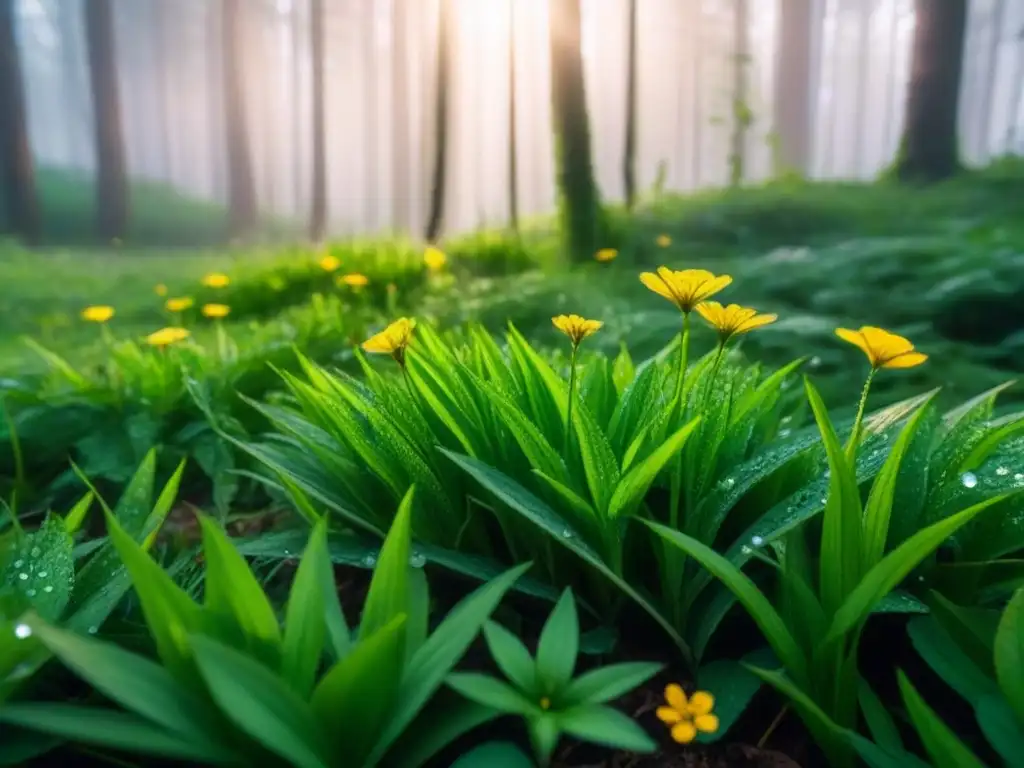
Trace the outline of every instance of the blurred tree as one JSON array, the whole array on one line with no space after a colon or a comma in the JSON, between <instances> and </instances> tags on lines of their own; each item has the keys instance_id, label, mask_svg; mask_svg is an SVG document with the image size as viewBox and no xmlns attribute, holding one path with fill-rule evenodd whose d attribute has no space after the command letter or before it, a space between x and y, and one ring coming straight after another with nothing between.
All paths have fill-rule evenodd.
<instances>
[{"instance_id":1,"label":"blurred tree","mask_svg":"<svg viewBox=\"0 0 1024 768\"><path fill-rule=\"evenodd\" d=\"M452 17L452 10L451 0L439 0L439 24L437 64L437 76L435 112L435 142L429 215L425 234L428 242L434 242L439 235L443 221L446 180L448 141L449 97L451 75Z\"/></svg>"},{"instance_id":2,"label":"blurred tree","mask_svg":"<svg viewBox=\"0 0 1024 768\"><path fill-rule=\"evenodd\" d=\"M813 0L780 0L778 55L774 100L774 132L777 138L776 173L791 172L806 176L809 171L812 137L812 91L811 84L814 29L812 7Z\"/></svg>"},{"instance_id":3,"label":"blurred tree","mask_svg":"<svg viewBox=\"0 0 1024 768\"><path fill-rule=\"evenodd\" d=\"M516 43L517 39L516 30L516 0L508 0L509 10L509 46L508 50L509 66L509 146L508 163L509 185L509 205L510 225L513 231L518 231L519 225L518 198L519 198L518 185L517 111Z\"/></svg>"},{"instance_id":4,"label":"blurred tree","mask_svg":"<svg viewBox=\"0 0 1024 768\"><path fill-rule=\"evenodd\" d=\"M326 224L326 157L325 134L324 89L324 25L323 0L311 0L310 9L311 62L312 68L312 180L311 214L309 224L309 238L317 243L323 238Z\"/></svg>"},{"instance_id":5,"label":"blurred tree","mask_svg":"<svg viewBox=\"0 0 1024 768\"><path fill-rule=\"evenodd\" d=\"M116 60L116 44L110 0L85 0L85 25L91 83L96 148L97 212L98 234L105 240L124 238L128 217L128 196L125 154Z\"/></svg>"},{"instance_id":6,"label":"blurred tree","mask_svg":"<svg viewBox=\"0 0 1024 768\"><path fill-rule=\"evenodd\" d=\"M567 254L574 260L589 260L601 245L601 218L599 194L593 172L590 134L581 46L581 0L550 0L550 29L553 111L561 226Z\"/></svg>"},{"instance_id":7,"label":"blurred tree","mask_svg":"<svg viewBox=\"0 0 1024 768\"><path fill-rule=\"evenodd\" d=\"M749 17L748 0L734 0L733 19L734 54L733 71L733 97L732 108L733 126L729 159L730 179L730 186L739 186L744 179L747 130L752 122L752 113L749 101L747 78L747 68L750 62Z\"/></svg>"},{"instance_id":8,"label":"blurred tree","mask_svg":"<svg viewBox=\"0 0 1024 768\"><path fill-rule=\"evenodd\" d=\"M636 192L635 166L636 162L637 99L637 0L629 0L627 32L627 73L626 96L626 118L623 172L625 203L628 210L632 210L635 202Z\"/></svg>"},{"instance_id":9,"label":"blurred tree","mask_svg":"<svg viewBox=\"0 0 1024 768\"><path fill-rule=\"evenodd\" d=\"M251 232L256 226L258 217L243 85L243 62L241 42L243 38L242 0L221 0L222 66L222 76L224 95L224 122L228 168L229 227L232 236L240 236Z\"/></svg>"},{"instance_id":10,"label":"blurred tree","mask_svg":"<svg viewBox=\"0 0 1024 768\"><path fill-rule=\"evenodd\" d=\"M32 243L39 239L41 223L35 188L33 161L29 138L19 50L15 30L14 7L15 0L0 0L0 106L0 168L0 192L5 204L5 220L0 220L0 224L6 223L6 229Z\"/></svg>"},{"instance_id":11,"label":"blurred tree","mask_svg":"<svg viewBox=\"0 0 1024 768\"><path fill-rule=\"evenodd\" d=\"M936 181L954 174L960 167L957 142L958 107L967 17L967 0L915 0L916 21L909 88L907 96L905 125L895 169L897 177L906 181Z\"/></svg>"},{"instance_id":12,"label":"blurred tree","mask_svg":"<svg viewBox=\"0 0 1024 768\"><path fill-rule=\"evenodd\" d=\"M410 198L412 187L410 180L411 157L409 135L409 128L412 123L410 112L410 94L408 64L408 30L409 0L393 0L391 27L392 36L391 45L392 49L391 116L390 125L392 141L392 188L393 214L392 223L395 229L407 231L414 226L411 221Z\"/></svg>"}]
</instances>

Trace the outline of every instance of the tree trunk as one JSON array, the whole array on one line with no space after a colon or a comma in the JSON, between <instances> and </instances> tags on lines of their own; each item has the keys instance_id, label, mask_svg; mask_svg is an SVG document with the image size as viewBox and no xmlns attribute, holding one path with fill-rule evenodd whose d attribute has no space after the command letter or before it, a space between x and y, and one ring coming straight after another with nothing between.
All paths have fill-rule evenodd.
<instances>
[{"instance_id":1,"label":"tree trunk","mask_svg":"<svg viewBox=\"0 0 1024 768\"><path fill-rule=\"evenodd\" d=\"M222 17L221 22L223 63L222 76L224 95L224 114L228 172L229 228L232 237L241 236L251 232L257 224L257 208L249 137L246 115L242 67L243 58L240 44L243 32L242 17L242 0L222 0Z\"/></svg>"},{"instance_id":2,"label":"tree trunk","mask_svg":"<svg viewBox=\"0 0 1024 768\"><path fill-rule=\"evenodd\" d=\"M630 0L627 30L627 76L626 99L626 118L623 169L624 194L627 211L633 209L636 196L636 170L637 94L637 0Z\"/></svg>"},{"instance_id":3,"label":"tree trunk","mask_svg":"<svg viewBox=\"0 0 1024 768\"><path fill-rule=\"evenodd\" d=\"M989 18L990 39L986 52L986 65L984 69L984 79L981 86L981 102L978 110L980 126L977 130L976 152L983 159L988 160L991 137L992 108L997 80L998 55L1004 29L1008 29L1007 10L1008 4L1003 0L997 0Z\"/></svg>"},{"instance_id":4,"label":"tree trunk","mask_svg":"<svg viewBox=\"0 0 1024 768\"><path fill-rule=\"evenodd\" d=\"M555 142L562 231L567 253L574 260L589 260L599 247L600 227L599 195L593 173L590 134L581 46L581 0L550 0L550 15L552 87Z\"/></svg>"},{"instance_id":5,"label":"tree trunk","mask_svg":"<svg viewBox=\"0 0 1024 768\"><path fill-rule=\"evenodd\" d=\"M0 104L4 105L0 113L0 193L5 203L6 229L20 236L30 243L35 243L40 236L41 222L35 188L33 161L29 137L19 52L15 31L14 0L0 0Z\"/></svg>"},{"instance_id":6,"label":"tree trunk","mask_svg":"<svg viewBox=\"0 0 1024 768\"><path fill-rule=\"evenodd\" d=\"M734 23L733 35L735 48L733 74L733 128L729 160L730 176L730 185L734 187L739 186L744 179L747 130L752 120L751 110L748 102L747 71L750 56L749 51L749 17L747 0L735 0L733 17Z\"/></svg>"},{"instance_id":7,"label":"tree trunk","mask_svg":"<svg viewBox=\"0 0 1024 768\"><path fill-rule=\"evenodd\" d=\"M97 171L97 224L100 237L107 240L124 238L128 216L128 197L126 167L116 61L116 46L110 0L85 0L85 21L93 106Z\"/></svg>"},{"instance_id":8,"label":"tree trunk","mask_svg":"<svg viewBox=\"0 0 1024 768\"><path fill-rule=\"evenodd\" d=\"M451 37L452 11L451 0L439 0L439 26L435 120L435 149L429 214L425 234L427 242L435 242L440 232L443 220L446 184L449 107L449 94L451 71Z\"/></svg>"},{"instance_id":9,"label":"tree trunk","mask_svg":"<svg viewBox=\"0 0 1024 768\"><path fill-rule=\"evenodd\" d=\"M323 0L311 0L310 17L312 78L312 200L309 228L309 236L315 243L323 239L326 223L326 156L325 133L324 88L324 29Z\"/></svg>"},{"instance_id":10,"label":"tree trunk","mask_svg":"<svg viewBox=\"0 0 1024 768\"><path fill-rule=\"evenodd\" d=\"M509 144L508 165L509 187L508 186L510 225L512 229L517 232L519 227L518 188L517 110L516 43L516 0L509 0L509 119Z\"/></svg>"},{"instance_id":11,"label":"tree trunk","mask_svg":"<svg viewBox=\"0 0 1024 768\"><path fill-rule=\"evenodd\" d=\"M809 173L812 137L812 45L813 27L812 0L781 0L780 10L778 59L775 80L775 131L777 139L776 172L794 172L804 177Z\"/></svg>"},{"instance_id":12,"label":"tree trunk","mask_svg":"<svg viewBox=\"0 0 1024 768\"><path fill-rule=\"evenodd\" d=\"M910 83L908 89L905 126L895 170L898 178L905 181L936 181L953 175L960 167L957 143L958 108L967 15L967 0L915 0L916 26L913 47Z\"/></svg>"}]
</instances>

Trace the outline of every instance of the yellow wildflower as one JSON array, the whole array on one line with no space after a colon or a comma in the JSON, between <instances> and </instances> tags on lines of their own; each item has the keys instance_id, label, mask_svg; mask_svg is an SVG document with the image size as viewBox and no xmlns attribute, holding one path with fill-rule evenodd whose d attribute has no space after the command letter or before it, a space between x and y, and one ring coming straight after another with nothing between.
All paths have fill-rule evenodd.
<instances>
[{"instance_id":1,"label":"yellow wildflower","mask_svg":"<svg viewBox=\"0 0 1024 768\"><path fill-rule=\"evenodd\" d=\"M361 346L366 352L380 354L390 354L400 365L404 366L405 360L405 351L411 341L416 320L403 317L395 321L382 331L363 342Z\"/></svg>"},{"instance_id":2,"label":"yellow wildflower","mask_svg":"<svg viewBox=\"0 0 1024 768\"><path fill-rule=\"evenodd\" d=\"M707 301L697 305L696 310L718 333L722 343L735 335L743 334L762 326L775 322L778 316L774 314L758 314L755 309L734 304L723 307L719 302Z\"/></svg>"},{"instance_id":3,"label":"yellow wildflower","mask_svg":"<svg viewBox=\"0 0 1024 768\"><path fill-rule=\"evenodd\" d=\"M618 254L617 249L611 248L603 248L594 253L594 259L599 262L604 263L610 262L617 258Z\"/></svg>"},{"instance_id":4,"label":"yellow wildflower","mask_svg":"<svg viewBox=\"0 0 1024 768\"><path fill-rule=\"evenodd\" d=\"M599 330L604 325L601 321L585 319L578 315L560 315L552 318L553 325L559 330L570 338L574 349L586 338Z\"/></svg>"},{"instance_id":5,"label":"yellow wildflower","mask_svg":"<svg viewBox=\"0 0 1024 768\"><path fill-rule=\"evenodd\" d=\"M357 289L362 288L369 284L369 280L365 275L358 273L350 273L339 278L337 282L340 285L345 285Z\"/></svg>"},{"instance_id":6,"label":"yellow wildflower","mask_svg":"<svg viewBox=\"0 0 1024 768\"><path fill-rule=\"evenodd\" d=\"M227 316L230 312L230 307L227 305L214 303L204 304L201 311L203 315L208 318L222 318Z\"/></svg>"},{"instance_id":7,"label":"yellow wildflower","mask_svg":"<svg viewBox=\"0 0 1024 768\"><path fill-rule=\"evenodd\" d=\"M223 288L229 285L230 281L229 277L227 275L219 273L210 273L202 278L202 284L207 287L216 289Z\"/></svg>"},{"instance_id":8,"label":"yellow wildflower","mask_svg":"<svg viewBox=\"0 0 1024 768\"><path fill-rule=\"evenodd\" d=\"M105 323L111 319L114 315L115 311L113 307L104 305L99 305L95 306L90 306L84 309L81 314L82 319L90 322Z\"/></svg>"},{"instance_id":9,"label":"yellow wildflower","mask_svg":"<svg viewBox=\"0 0 1024 768\"><path fill-rule=\"evenodd\" d=\"M660 234L656 239L656 243L659 247L663 248L667 248L672 244L672 240L670 236L666 234Z\"/></svg>"},{"instance_id":10,"label":"yellow wildflower","mask_svg":"<svg viewBox=\"0 0 1024 768\"><path fill-rule=\"evenodd\" d=\"M873 326L863 326L857 331L839 327L835 332L838 337L860 348L867 356L873 369L886 368L910 368L922 364L928 359L927 355L915 351L913 344L906 338Z\"/></svg>"},{"instance_id":11,"label":"yellow wildflower","mask_svg":"<svg viewBox=\"0 0 1024 768\"><path fill-rule=\"evenodd\" d=\"M712 272L701 269L693 269L674 271L664 266L658 268L657 273L643 272L640 277L641 281L647 288L674 303L684 314L688 314L698 304L728 286L733 281L730 275L715 276Z\"/></svg>"},{"instance_id":12,"label":"yellow wildflower","mask_svg":"<svg viewBox=\"0 0 1024 768\"><path fill-rule=\"evenodd\" d=\"M162 347L184 340L190 336L190 332L186 329L178 327L166 327L149 335L145 338L145 342L153 346Z\"/></svg>"},{"instance_id":13,"label":"yellow wildflower","mask_svg":"<svg viewBox=\"0 0 1024 768\"><path fill-rule=\"evenodd\" d=\"M194 303L193 298L188 297L169 298L165 304L167 310L171 312L182 312L192 307Z\"/></svg>"},{"instance_id":14,"label":"yellow wildflower","mask_svg":"<svg viewBox=\"0 0 1024 768\"><path fill-rule=\"evenodd\" d=\"M424 263L429 270L434 272L442 270L447 262L447 255L441 250L433 246L429 246L425 249L423 257Z\"/></svg>"},{"instance_id":15,"label":"yellow wildflower","mask_svg":"<svg viewBox=\"0 0 1024 768\"><path fill-rule=\"evenodd\" d=\"M338 269L341 264L340 259L332 255L328 254L322 257L319 261L319 266L325 271L332 272Z\"/></svg>"},{"instance_id":16,"label":"yellow wildflower","mask_svg":"<svg viewBox=\"0 0 1024 768\"><path fill-rule=\"evenodd\" d=\"M697 691L688 699L681 687L677 684L673 683L666 686L664 694L668 706L660 706L656 711L657 717L670 727L672 739L681 744L687 744L693 741L699 732L713 733L719 729L719 718L711 712L714 706L714 698L709 692Z\"/></svg>"},{"instance_id":17,"label":"yellow wildflower","mask_svg":"<svg viewBox=\"0 0 1024 768\"><path fill-rule=\"evenodd\" d=\"M161 283L154 286L154 291L157 295L162 297L166 296L168 292L168 287L164 284Z\"/></svg>"}]
</instances>

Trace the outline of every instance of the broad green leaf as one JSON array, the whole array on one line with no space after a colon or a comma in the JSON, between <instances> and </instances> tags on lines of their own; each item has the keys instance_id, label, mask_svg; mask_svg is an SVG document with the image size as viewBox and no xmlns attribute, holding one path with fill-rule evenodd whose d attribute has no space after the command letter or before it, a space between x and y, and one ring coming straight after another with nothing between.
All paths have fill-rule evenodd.
<instances>
[{"instance_id":1,"label":"broad green leaf","mask_svg":"<svg viewBox=\"0 0 1024 768\"><path fill-rule=\"evenodd\" d=\"M821 434L831 472L828 495L822 522L820 561L820 592L824 609L828 613L835 611L860 581L862 562L863 537L861 504L855 473L834 429L823 401L809 380L805 380L805 389Z\"/></svg>"},{"instance_id":2,"label":"broad green leaf","mask_svg":"<svg viewBox=\"0 0 1024 768\"><path fill-rule=\"evenodd\" d=\"M883 748L888 751L897 753L903 750L903 746L897 726L892 716L866 680L861 679L858 688L858 698L864 718L873 739Z\"/></svg>"},{"instance_id":3,"label":"broad green leaf","mask_svg":"<svg viewBox=\"0 0 1024 768\"><path fill-rule=\"evenodd\" d=\"M206 637L192 636L191 643L198 666L210 693L223 714L252 739L299 768L324 768L328 765L323 737L308 705L281 679L263 665L233 648Z\"/></svg>"},{"instance_id":4,"label":"broad green leaf","mask_svg":"<svg viewBox=\"0 0 1024 768\"><path fill-rule=\"evenodd\" d=\"M573 426L582 459L588 487L598 511L603 517L609 514L609 504L620 477L619 465L611 445L585 404L581 400L573 409Z\"/></svg>"},{"instance_id":5,"label":"broad green leaf","mask_svg":"<svg viewBox=\"0 0 1024 768\"><path fill-rule=\"evenodd\" d=\"M326 585L321 578L325 566L329 568L326 543L326 520L321 520L314 527L292 583L286 610L282 649L282 673L296 694L304 698L310 693L323 652L327 631L325 616L327 596L324 592Z\"/></svg>"},{"instance_id":6,"label":"broad green leaf","mask_svg":"<svg viewBox=\"0 0 1024 768\"><path fill-rule=\"evenodd\" d=\"M977 607L966 608L956 605L937 592L932 592L930 602L932 614L948 635L969 658L973 664L989 678L994 678L996 673L993 661L997 632L1001 616L998 611Z\"/></svg>"},{"instance_id":7,"label":"broad green leaf","mask_svg":"<svg viewBox=\"0 0 1024 768\"><path fill-rule=\"evenodd\" d=\"M635 367L626 345L623 341L620 346L620 351L613 362L612 376L617 392L621 395L629 384L634 380L635 374Z\"/></svg>"},{"instance_id":8,"label":"broad green leaf","mask_svg":"<svg viewBox=\"0 0 1024 768\"><path fill-rule=\"evenodd\" d=\"M1007 766L1020 766L1024 757L1024 725L1002 695L988 695L976 701L975 708L976 718L979 726L991 745L1006 762Z\"/></svg>"},{"instance_id":9,"label":"broad green leaf","mask_svg":"<svg viewBox=\"0 0 1024 768\"><path fill-rule=\"evenodd\" d=\"M449 675L446 681L447 685L462 695L480 704L506 713L527 716L537 714L540 710L540 699L533 701L527 699L525 695L506 682L484 674L468 672L457 672Z\"/></svg>"},{"instance_id":10,"label":"broad green leaf","mask_svg":"<svg viewBox=\"0 0 1024 768\"><path fill-rule=\"evenodd\" d=\"M408 574L411 543L411 519L415 487L410 487L402 500L377 561L366 599L359 631L360 640L368 638L382 627L393 621L396 616L407 614L409 601Z\"/></svg>"},{"instance_id":11,"label":"broad green leaf","mask_svg":"<svg viewBox=\"0 0 1024 768\"><path fill-rule=\"evenodd\" d=\"M606 706L595 704L581 704L559 714L558 724L565 732L581 740L638 753L646 753L653 752L657 745L637 722L623 713Z\"/></svg>"},{"instance_id":12,"label":"broad green leaf","mask_svg":"<svg viewBox=\"0 0 1024 768\"><path fill-rule=\"evenodd\" d=\"M650 528L663 539L695 559L734 594L761 630L778 657L789 671L799 679L804 679L806 661L796 641L771 603L752 581L735 566L715 551L695 539L661 524L643 520L641 522Z\"/></svg>"},{"instance_id":13,"label":"broad green leaf","mask_svg":"<svg viewBox=\"0 0 1024 768\"><path fill-rule=\"evenodd\" d=\"M546 713L527 721L528 730L535 757L541 766L547 766L550 762L553 753L562 732L559 723L558 715Z\"/></svg>"},{"instance_id":14,"label":"broad green leaf","mask_svg":"<svg viewBox=\"0 0 1024 768\"><path fill-rule=\"evenodd\" d=\"M401 737L387 753L389 764L397 766L423 766L439 751L464 734L500 716L499 711L478 704L463 697L452 691L446 689L439 692L428 709L401 732Z\"/></svg>"},{"instance_id":15,"label":"broad green leaf","mask_svg":"<svg viewBox=\"0 0 1024 768\"><path fill-rule=\"evenodd\" d=\"M567 704L571 705L587 703L600 704L616 699L641 685L653 677L662 669L663 665L650 662L625 662L591 670L579 676L568 685L563 696Z\"/></svg>"},{"instance_id":16,"label":"broad green leaf","mask_svg":"<svg viewBox=\"0 0 1024 768\"><path fill-rule=\"evenodd\" d=\"M407 664L413 657L425 641L429 633L430 603L429 587L426 577L422 568L413 566L408 572L409 599L405 655L403 664ZM414 552L413 559L418 556Z\"/></svg>"},{"instance_id":17,"label":"broad green leaf","mask_svg":"<svg viewBox=\"0 0 1024 768\"><path fill-rule=\"evenodd\" d=\"M69 601L75 574L72 539L62 519L51 513L37 531L17 536L11 559L0 577L0 589L5 585L35 610L40 616L49 621L57 620L63 613Z\"/></svg>"},{"instance_id":18,"label":"broad green leaf","mask_svg":"<svg viewBox=\"0 0 1024 768\"><path fill-rule=\"evenodd\" d=\"M451 768L534 768L534 762L513 744L508 742L487 742L478 746L461 756L452 764Z\"/></svg>"},{"instance_id":19,"label":"broad green leaf","mask_svg":"<svg viewBox=\"0 0 1024 768\"><path fill-rule=\"evenodd\" d=\"M699 417L692 420L668 438L654 451L630 470L619 482L610 501L608 511L609 517L618 517L632 514L641 503L650 486L669 461L680 451L698 424Z\"/></svg>"},{"instance_id":20,"label":"broad green leaf","mask_svg":"<svg viewBox=\"0 0 1024 768\"><path fill-rule=\"evenodd\" d=\"M908 625L908 632L915 650L938 675L963 698L969 701L976 701L986 695L998 692L995 681L986 675L948 634L933 616L913 618Z\"/></svg>"},{"instance_id":21,"label":"broad green leaf","mask_svg":"<svg viewBox=\"0 0 1024 768\"><path fill-rule=\"evenodd\" d=\"M1006 497L997 497L971 507L957 514L942 520L916 533L887 555L864 576L836 612L826 642L837 640L865 620L875 605L887 594L897 587L904 578L925 558L950 536L984 510Z\"/></svg>"},{"instance_id":22,"label":"broad green leaf","mask_svg":"<svg viewBox=\"0 0 1024 768\"><path fill-rule=\"evenodd\" d=\"M149 755L216 765L237 765L242 758L223 749L211 751L198 744L174 735L138 716L96 707L85 707L52 703L20 703L5 705L0 711L0 723L19 726L61 737L73 742L110 748L130 753Z\"/></svg>"},{"instance_id":23,"label":"broad green leaf","mask_svg":"<svg viewBox=\"0 0 1024 768\"><path fill-rule=\"evenodd\" d=\"M274 669L280 663L281 639L279 624L274 610L262 588L243 558L217 523L201 514L199 520L201 526L206 567L205 592L205 611L209 617L218 619L217 638L230 646L246 650Z\"/></svg>"},{"instance_id":24,"label":"broad green leaf","mask_svg":"<svg viewBox=\"0 0 1024 768\"><path fill-rule=\"evenodd\" d=\"M71 536L78 532L82 525L94 499L94 494L90 491L77 502L64 518L64 523L67 531Z\"/></svg>"},{"instance_id":25,"label":"broad green leaf","mask_svg":"<svg viewBox=\"0 0 1024 768\"><path fill-rule=\"evenodd\" d=\"M996 634L994 652L996 676L999 686L1010 705L1016 713L1021 723L1024 723L1024 589L1020 589L1015 594L1005 609Z\"/></svg>"},{"instance_id":26,"label":"broad green leaf","mask_svg":"<svg viewBox=\"0 0 1024 768\"><path fill-rule=\"evenodd\" d=\"M482 383L481 390L490 400L498 414L514 438L534 469L560 481L566 479L566 471L562 458L546 439L544 435L525 413L494 386Z\"/></svg>"},{"instance_id":27,"label":"broad green leaf","mask_svg":"<svg viewBox=\"0 0 1024 768\"><path fill-rule=\"evenodd\" d=\"M536 663L526 647L520 639L496 622L488 621L483 628L485 638L494 661L507 678L521 691L527 694L536 694L538 686Z\"/></svg>"},{"instance_id":28,"label":"broad green leaf","mask_svg":"<svg viewBox=\"0 0 1024 768\"><path fill-rule=\"evenodd\" d=\"M889 751L875 743L852 731L846 731L845 735L849 743L869 768L933 768L929 764L922 761L912 754L904 751L894 752Z\"/></svg>"},{"instance_id":29,"label":"broad green leaf","mask_svg":"<svg viewBox=\"0 0 1024 768\"><path fill-rule=\"evenodd\" d=\"M579 636L578 620L574 601L571 590L566 589L548 618L542 630L538 644L536 663L538 681L544 691L549 695L559 694L571 679L577 661Z\"/></svg>"},{"instance_id":30,"label":"broad green leaf","mask_svg":"<svg viewBox=\"0 0 1024 768\"><path fill-rule=\"evenodd\" d=\"M919 695L901 670L898 674L898 680L904 703L927 753L934 762L936 768L985 768L984 764L976 757L938 717Z\"/></svg>"},{"instance_id":31,"label":"broad green leaf","mask_svg":"<svg viewBox=\"0 0 1024 768\"><path fill-rule=\"evenodd\" d=\"M719 718L719 729L712 734L698 734L698 740L703 743L716 742L726 735L745 710L762 685L762 680L752 673L746 665L759 665L761 661L778 664L777 660L765 658L771 654L763 652L768 650L763 648L761 653L749 654L742 663L731 659L716 660L700 667L697 674L697 684L701 690L710 692L715 698L714 714Z\"/></svg>"}]
</instances>

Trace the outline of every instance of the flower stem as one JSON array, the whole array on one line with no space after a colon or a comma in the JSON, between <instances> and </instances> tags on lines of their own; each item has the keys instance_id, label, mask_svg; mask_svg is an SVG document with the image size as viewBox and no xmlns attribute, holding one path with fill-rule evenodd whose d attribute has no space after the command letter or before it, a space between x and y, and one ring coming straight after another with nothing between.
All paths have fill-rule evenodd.
<instances>
[{"instance_id":1,"label":"flower stem","mask_svg":"<svg viewBox=\"0 0 1024 768\"><path fill-rule=\"evenodd\" d=\"M865 382L860 399L856 416L851 434L845 452L848 460L852 462L855 458L860 436L865 409L871 385L877 369L872 368Z\"/></svg>"},{"instance_id":2,"label":"flower stem","mask_svg":"<svg viewBox=\"0 0 1024 768\"><path fill-rule=\"evenodd\" d=\"M576 364L578 345L573 344L570 360L570 373L567 409L565 428L564 448L567 462L571 446L572 414L575 395L576 377Z\"/></svg>"},{"instance_id":3,"label":"flower stem","mask_svg":"<svg viewBox=\"0 0 1024 768\"><path fill-rule=\"evenodd\" d=\"M690 330L690 317L688 311L684 316L680 340L679 372L673 402L675 407L679 407L681 404L686 371L688 364L688 354Z\"/></svg>"}]
</instances>

